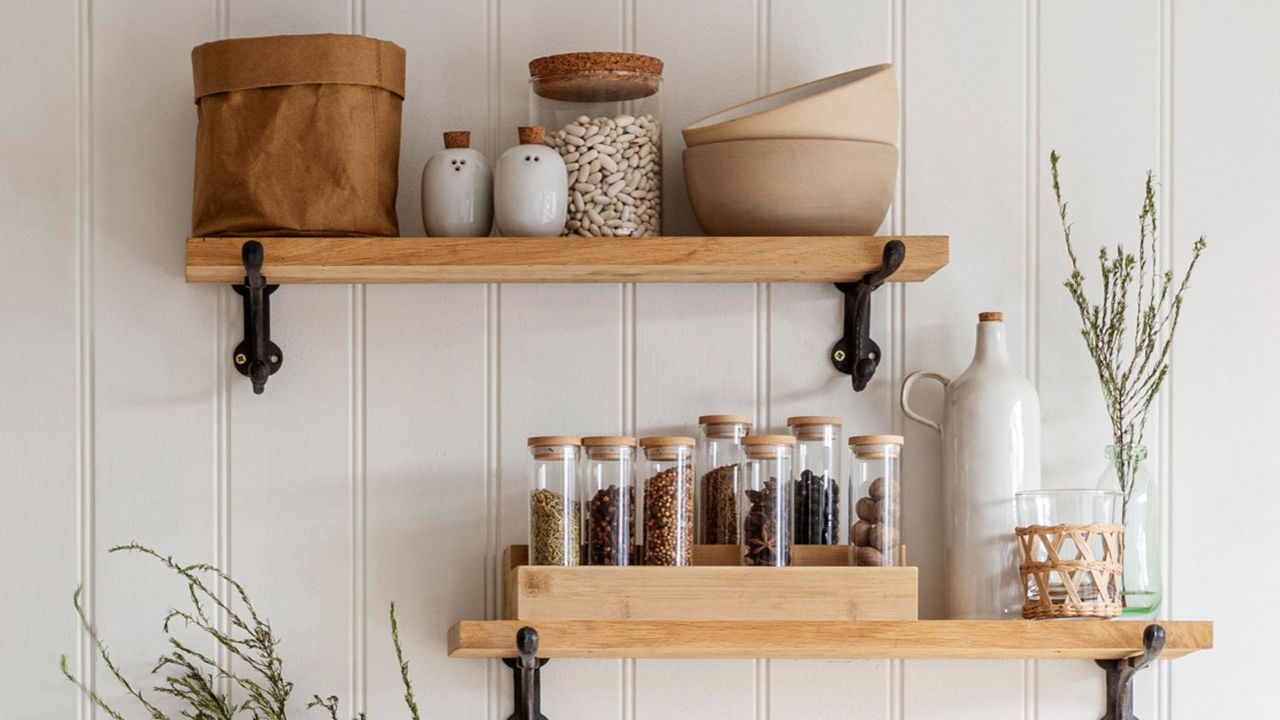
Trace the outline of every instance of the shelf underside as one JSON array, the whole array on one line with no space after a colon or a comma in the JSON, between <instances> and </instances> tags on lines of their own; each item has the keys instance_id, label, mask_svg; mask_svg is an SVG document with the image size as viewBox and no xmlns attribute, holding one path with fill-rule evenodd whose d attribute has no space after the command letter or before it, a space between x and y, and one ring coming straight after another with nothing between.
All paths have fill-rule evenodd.
<instances>
[{"instance_id":1,"label":"shelf underside","mask_svg":"<svg viewBox=\"0 0 1280 720\"><path fill-rule=\"evenodd\" d=\"M820 237L710 237L578 238L574 237L392 238L229 237L187 239L186 280L191 283L242 283L245 273L240 254L242 244L253 239L263 244L265 261L262 272L269 283L460 283L554 282L559 283L670 282L849 282L881 267L883 246L895 238L906 243L905 261L890 282L923 281L949 262L947 236L896 236L854 237L824 236Z\"/></svg>"},{"instance_id":2,"label":"shelf underside","mask_svg":"<svg viewBox=\"0 0 1280 720\"><path fill-rule=\"evenodd\" d=\"M462 621L449 632L449 656L463 658L516 657L515 635L522 626L534 627L540 636L539 658L768 658L873 659L1113 659L1141 655L1146 621L869 621L847 622L572 621ZM1167 643L1160 657L1168 660L1213 646L1212 622L1160 622L1167 632Z\"/></svg>"}]
</instances>

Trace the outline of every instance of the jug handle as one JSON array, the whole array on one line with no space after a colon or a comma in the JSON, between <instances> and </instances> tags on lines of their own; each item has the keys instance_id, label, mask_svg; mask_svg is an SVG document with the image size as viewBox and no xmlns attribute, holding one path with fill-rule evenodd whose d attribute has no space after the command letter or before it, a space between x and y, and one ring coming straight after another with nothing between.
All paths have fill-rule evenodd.
<instances>
[{"instance_id":1,"label":"jug handle","mask_svg":"<svg viewBox=\"0 0 1280 720\"><path fill-rule=\"evenodd\" d=\"M901 406L906 416L941 433L942 429L941 424L913 411L909 406L908 396L913 385L918 379L932 379L940 383L944 389L952 382L950 378L938 373L922 371L917 371L906 378L903 384L901 394Z\"/></svg>"}]
</instances>

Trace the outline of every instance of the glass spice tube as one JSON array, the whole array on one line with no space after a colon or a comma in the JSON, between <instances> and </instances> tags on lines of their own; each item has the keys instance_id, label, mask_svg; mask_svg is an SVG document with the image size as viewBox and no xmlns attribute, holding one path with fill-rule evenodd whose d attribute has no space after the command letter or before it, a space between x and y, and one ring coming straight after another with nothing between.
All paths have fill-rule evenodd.
<instances>
[{"instance_id":1,"label":"glass spice tube","mask_svg":"<svg viewBox=\"0 0 1280 720\"><path fill-rule=\"evenodd\" d=\"M897 435L852 436L848 441L852 457L849 488L851 497L858 496L851 517L850 542L852 546L854 564L858 566L894 567L906 565L905 550L901 542L901 454L904 438Z\"/></svg>"},{"instance_id":2,"label":"glass spice tube","mask_svg":"<svg viewBox=\"0 0 1280 720\"><path fill-rule=\"evenodd\" d=\"M578 497L577 466L581 438L568 436L540 436L527 439L532 461L529 527L529 565L575 566L580 564L580 544L581 510Z\"/></svg>"},{"instance_id":3,"label":"glass spice tube","mask_svg":"<svg viewBox=\"0 0 1280 720\"><path fill-rule=\"evenodd\" d=\"M644 437L639 443L645 454L644 480L640 493L639 517L640 521L639 533L643 549L643 565L686 566L692 565L694 537L694 470L693 455L696 442L692 437Z\"/></svg>"},{"instance_id":4,"label":"glass spice tube","mask_svg":"<svg viewBox=\"0 0 1280 720\"><path fill-rule=\"evenodd\" d=\"M743 549L743 565L784 567L791 564L792 552L790 499L792 480L792 460L796 439L789 435L747 436L742 442L748 463L743 492L741 534Z\"/></svg>"},{"instance_id":5,"label":"glass spice tube","mask_svg":"<svg viewBox=\"0 0 1280 720\"><path fill-rule=\"evenodd\" d=\"M842 437L842 422L840 418L827 416L800 416L788 418L787 423L797 441L794 469L796 474L793 496L794 530L793 541L798 544L835 545L841 542L843 520L840 515L840 486L842 479L839 463L844 450L839 447Z\"/></svg>"},{"instance_id":6,"label":"glass spice tube","mask_svg":"<svg viewBox=\"0 0 1280 720\"><path fill-rule=\"evenodd\" d=\"M583 437L585 460L584 498L586 525L586 565L627 566L633 564L635 490L634 486L635 438L622 436Z\"/></svg>"},{"instance_id":7,"label":"glass spice tube","mask_svg":"<svg viewBox=\"0 0 1280 720\"><path fill-rule=\"evenodd\" d=\"M750 419L744 416L728 415L706 415L699 418L703 436L699 464L706 471L699 477L697 495L698 543L735 546L739 541L739 524L738 499L741 491L742 457L741 440L751 431Z\"/></svg>"}]
</instances>

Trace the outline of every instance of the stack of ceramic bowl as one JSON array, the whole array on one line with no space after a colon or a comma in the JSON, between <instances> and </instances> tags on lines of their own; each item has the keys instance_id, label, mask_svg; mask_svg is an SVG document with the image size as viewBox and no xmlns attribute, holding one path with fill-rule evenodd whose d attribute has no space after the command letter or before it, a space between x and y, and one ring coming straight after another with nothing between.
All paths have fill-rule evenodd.
<instances>
[{"instance_id":1,"label":"stack of ceramic bowl","mask_svg":"<svg viewBox=\"0 0 1280 720\"><path fill-rule=\"evenodd\" d=\"M685 127L684 171L690 200L699 224L707 235L873 235L880 226L891 202L897 174L898 91L891 64L859 69L804 84L727 109Z\"/></svg>"}]
</instances>

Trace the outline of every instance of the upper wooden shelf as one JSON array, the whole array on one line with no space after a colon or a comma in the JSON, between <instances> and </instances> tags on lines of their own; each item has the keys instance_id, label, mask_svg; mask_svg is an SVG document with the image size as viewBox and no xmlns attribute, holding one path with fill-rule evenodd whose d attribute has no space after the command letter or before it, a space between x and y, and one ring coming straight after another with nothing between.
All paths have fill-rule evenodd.
<instances>
[{"instance_id":1,"label":"upper wooden shelf","mask_svg":"<svg viewBox=\"0 0 1280 720\"><path fill-rule=\"evenodd\" d=\"M537 655L544 658L682 658L951 659L1117 659L1142 655L1146 621L865 621L843 622L780 621L769 622L687 621L462 621L449 630L449 656L463 658L516 658L515 637L520 627L531 626L538 631L540 643ZM1171 659L1213 646L1212 622L1158 622L1166 629L1167 641L1160 658Z\"/></svg>"},{"instance_id":2,"label":"upper wooden shelf","mask_svg":"<svg viewBox=\"0 0 1280 720\"><path fill-rule=\"evenodd\" d=\"M269 283L463 283L538 282L574 283L657 282L849 282L881 267L883 245L894 238L906 243L906 260L890 282L923 281L948 263L948 237L942 236L814 237L665 237L643 238L510 237L457 238L374 238L234 237L190 238L187 242L186 278L188 282L234 284L242 282L245 274L240 255L242 243L255 239L264 246L265 261L262 272Z\"/></svg>"}]
</instances>

